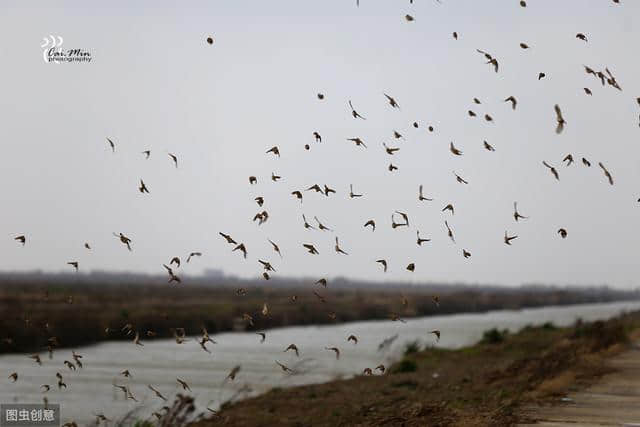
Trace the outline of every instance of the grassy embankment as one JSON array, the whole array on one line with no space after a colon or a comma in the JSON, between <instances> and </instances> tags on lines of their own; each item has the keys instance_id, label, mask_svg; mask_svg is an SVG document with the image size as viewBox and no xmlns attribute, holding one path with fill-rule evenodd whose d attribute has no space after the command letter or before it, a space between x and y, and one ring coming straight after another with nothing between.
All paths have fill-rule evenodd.
<instances>
[{"instance_id":1,"label":"grassy embankment","mask_svg":"<svg viewBox=\"0 0 640 427\"><path fill-rule=\"evenodd\" d=\"M493 330L486 333L482 343L458 350L428 349L418 352L412 347L401 361L390 367L385 375L363 376L323 384L273 390L261 396L223 406L219 416L197 422L194 427L204 427L212 425L241 426L400 426L506 426L523 421L517 412L521 405L561 397L572 388L586 385L608 371L604 364L605 359L627 348L631 340L640 339L640 311L605 322L577 323L574 327L559 329L549 324L542 327L530 327L512 335Z\"/></svg>"}]
</instances>

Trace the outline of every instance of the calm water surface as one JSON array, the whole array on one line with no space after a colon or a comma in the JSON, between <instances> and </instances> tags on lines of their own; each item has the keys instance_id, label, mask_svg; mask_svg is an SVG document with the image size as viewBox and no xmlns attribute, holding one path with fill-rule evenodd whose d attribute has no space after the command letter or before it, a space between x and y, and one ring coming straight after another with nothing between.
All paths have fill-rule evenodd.
<instances>
[{"instance_id":1,"label":"calm water surface","mask_svg":"<svg viewBox=\"0 0 640 427\"><path fill-rule=\"evenodd\" d=\"M171 401L181 389L175 378L185 380L191 387L198 411L205 411L206 406L215 409L223 401L262 393L271 388L323 382L359 374L367 367L373 368L381 363L386 365L398 359L407 343L417 339L425 345L454 348L475 344L484 331L494 327L515 331L528 324L541 324L548 321L560 326L572 324L578 317L587 320L607 319L622 312L640 309L640 301L528 309L516 311L496 311L479 314L461 314L410 319L406 323L387 321L368 321L329 326L288 327L268 331L263 344L255 333L225 333L211 336L218 344L208 344L212 354L205 353L193 338L181 345L172 340L146 341L143 347L127 342L109 342L76 349L83 357L84 368L73 372L63 365L63 360L72 360L70 349L58 350L51 360L42 352L43 366L38 366L25 355L0 355L0 402L42 403L41 384L50 384L52 390L46 394L50 403L61 403L63 422L73 420L84 426L95 422L94 413L103 413L112 420L118 420L132 410L137 410L137 418L145 418L164 405L147 387L149 383ZM128 385L139 403L124 399L124 394L112 384ZM298 371L297 375L285 375L276 364L275 359ZM62 373L68 388L58 392L55 372ZM242 365L234 382L224 380L235 365ZM300 350L300 356L282 350L294 342ZM340 361L323 347L338 347L341 351ZM428 330L441 329L442 337L438 344ZM396 339L382 350L378 349L380 342L397 335ZM14 384L6 376L15 371L19 373L19 380ZM357 345L345 340L352 333L360 339ZM127 368L133 377L127 379L118 374Z\"/></svg>"}]
</instances>

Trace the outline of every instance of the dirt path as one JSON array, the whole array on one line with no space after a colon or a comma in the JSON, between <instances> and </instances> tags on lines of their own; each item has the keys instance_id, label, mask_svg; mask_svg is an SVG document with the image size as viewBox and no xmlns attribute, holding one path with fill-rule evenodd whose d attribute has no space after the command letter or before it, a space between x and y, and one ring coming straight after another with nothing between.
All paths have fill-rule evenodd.
<instances>
[{"instance_id":1,"label":"dirt path","mask_svg":"<svg viewBox=\"0 0 640 427\"><path fill-rule=\"evenodd\" d=\"M632 349L624 352L609 360L606 364L617 370L604 376L596 383L583 391L569 394L571 400L556 406L534 407L526 407L523 412L525 416L538 421L534 424L519 424L523 426L549 427L576 426L640 426L640 341Z\"/></svg>"}]
</instances>

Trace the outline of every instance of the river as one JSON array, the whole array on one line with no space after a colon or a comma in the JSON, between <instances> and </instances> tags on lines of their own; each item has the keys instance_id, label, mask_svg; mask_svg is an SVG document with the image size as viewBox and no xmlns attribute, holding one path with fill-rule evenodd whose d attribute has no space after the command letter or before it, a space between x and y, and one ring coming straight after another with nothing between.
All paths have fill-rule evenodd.
<instances>
[{"instance_id":1,"label":"river","mask_svg":"<svg viewBox=\"0 0 640 427\"><path fill-rule=\"evenodd\" d=\"M63 422L74 420L81 426L96 422L94 414L103 413L112 420L120 419L129 412L135 410L137 418L144 419L167 403L160 400L146 385L152 385L171 401L182 389L175 378L180 378L188 383L196 400L197 410L206 412L206 406L215 409L225 400L263 393L271 388L330 381L362 373L363 369L397 361L408 342L419 340L423 346L432 345L447 348L457 348L474 344L481 338L483 331L494 327L516 331L528 324L551 322L559 326L569 325L579 318L586 320L608 319L622 312L640 309L640 301L549 307L511 311L497 311L475 314L458 314L409 319L406 323L387 321L369 321L326 326L287 327L266 331L266 340L260 344L260 336L254 333L224 333L211 336L217 344L208 344L211 354L204 352L193 337L181 345L171 340L143 341L144 347L130 342L108 342L75 349L82 357L83 368L72 372L63 363L64 359L73 361L70 349L62 349L55 352L51 360L45 352L41 354L43 365L39 366L25 354L0 355L0 403L41 403L44 395L52 403L60 403ZM129 386L138 403L125 399L122 391L112 384ZM296 375L286 374L275 364L276 360L296 370ZM224 380L235 365L242 366L234 381ZM59 391L55 372L61 373L68 387ZM292 342L301 350L298 358L293 351L282 352ZM443 333L439 342L428 332L436 328ZM326 347L338 347L342 352L339 360ZM379 343L396 335L390 345L380 350ZM6 376L15 371L19 374L18 382L12 383ZM346 341L351 333L359 338L357 345ZM51 384L51 390L45 394L39 389L42 384ZM125 378L119 373L126 369L130 371L132 378Z\"/></svg>"}]
</instances>

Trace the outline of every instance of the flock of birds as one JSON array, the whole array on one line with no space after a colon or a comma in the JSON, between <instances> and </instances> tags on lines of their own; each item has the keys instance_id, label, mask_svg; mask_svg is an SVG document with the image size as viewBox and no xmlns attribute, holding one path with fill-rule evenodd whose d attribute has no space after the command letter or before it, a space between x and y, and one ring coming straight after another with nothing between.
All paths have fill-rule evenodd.
<instances>
[{"instance_id":1,"label":"flock of birds","mask_svg":"<svg viewBox=\"0 0 640 427\"><path fill-rule=\"evenodd\" d=\"M317 184L291 189L290 195L302 204L310 194L318 194L324 197L331 197L339 192L325 184ZM597 83L622 92L620 84L608 67L601 71L584 65L586 74L595 78ZM229 250L248 260L250 252L248 245L224 231L218 231L223 243L229 245ZM178 284L183 281L178 272L182 264L181 257L175 256L163 265L170 284ZM327 299L320 291L329 287L327 278L321 278L315 282L312 292L318 299L318 303L327 306L326 312L330 318L335 319L336 315L328 306ZM140 333L134 324L124 324L121 331L130 336L134 345L143 347L142 337L154 337L155 333L150 330ZM301 226L305 229L331 233L335 231L315 216L311 220L301 213ZM410 228L410 214L395 209L390 215L390 225L391 229ZM558 104L549 107L555 117L554 121L549 123L559 136L569 124ZM258 269L265 280L269 280L276 269L266 253L256 258ZM267 201L262 195L255 195L254 200L260 209L253 217L253 222L262 225L270 219L270 213L263 208ZM70 358L62 362L65 368L72 371L83 368L83 356L72 350ZM68 388L64 377L59 371L50 384L43 384L39 387L45 395L54 386L61 390ZM382 147L390 159L387 169L391 174L399 169L391 160L402 148L385 142ZM500 73L500 59L484 50L476 49L494 73ZM367 121L366 113L357 109L353 101L348 99L345 112L355 120ZM203 326L202 333L197 342L204 352L212 352L206 345L216 344ZM300 242L300 250L305 251L311 256L318 255L322 250L314 242ZM130 387L122 383L114 383L113 387L121 390L125 399L139 402ZM121 232L112 234L128 251L133 251L133 240ZM346 136L345 140L360 149L371 149L370 145L361 137ZM380 100L393 109L400 110L400 103L392 94L384 93ZM560 180L560 173L557 167L545 159L541 161L555 180ZM613 175L600 160L597 164L608 184L614 185ZM333 249L338 255L349 256L349 251L341 245L340 239L336 234ZM187 340L184 328L174 328L174 337L177 344L184 344ZM447 219L443 219L443 230L455 245L456 241L455 233ZM274 368L289 374L295 373L294 369L279 360L273 360ZM416 199L421 203L434 201L424 193L422 185L417 185ZM513 220L517 222L529 219L518 210L518 203L513 202ZM512 245L518 236L505 229L503 239L504 245ZM267 239L273 254L285 259L280 247L275 241ZM463 156L464 152L452 140L448 147L452 156ZM374 233L380 222L371 217L362 226ZM162 402L167 402L167 397L150 383L147 388ZM374 368L364 367L363 375L373 375L375 371L385 373L385 366L381 364ZM60 345L56 337L48 337L48 348L50 359L55 348ZM323 348L337 359L341 357L341 348L328 345ZM416 245L421 246L429 243L432 239L421 236L420 231L416 229ZM179 168L179 157L173 153L167 153L167 161L175 168ZM254 327L253 314L244 313L242 317L248 330ZM374 261L385 274L391 263L386 259L378 259ZM224 381L233 381L242 369L238 364L229 373ZM300 350L294 342L282 350L300 357ZM512 95L503 99L515 111L518 106L518 99ZM450 203L442 207L443 215L454 216L455 206ZM279 158L282 154L279 146L273 146L264 153ZM365 197L350 184L348 195L351 199ZM344 344L357 345L360 340L354 334L344 338ZM576 161L570 152L561 160L568 168ZM176 378L176 382L186 393L192 390L184 379ZM141 178L138 189L141 194L150 194L150 189ZM118 145L110 138L106 138L107 147L115 154ZM190 263L194 258L203 256L201 252L193 251L188 254L185 262ZM18 235L13 238L23 246L28 244L28 236ZM38 366L43 364L42 357L38 353L29 356ZM467 180L454 171L455 180L462 185L470 184ZM249 186L259 186L258 176L249 176L248 180ZM395 321L406 322L399 313L390 313L389 318ZM255 330L260 344L267 339L267 333ZM76 260L71 260L66 263L77 272L81 264ZM587 43L589 38L583 33L576 33L576 40ZM312 133L315 143L322 143L322 136L317 130ZM564 227L556 230L561 239L567 238L568 232ZM118 374L123 379L132 378L130 370L126 369ZM586 169L592 166L592 161L582 156L581 163ZM489 152L497 151L488 141L483 141L483 147ZM271 310L265 302L260 312L264 316L268 316ZM404 268L410 272L416 271L416 262L411 262ZM19 381L19 372L13 372L8 377L13 382ZM278 182L282 177L271 171L270 181ZM393 130L393 139L397 141L404 138L400 132ZM469 250L461 248L462 256L467 259L473 255ZM404 19L409 23L416 23L416 18L408 13ZM102 413L96 415L97 422L110 420ZM470 108L467 113L470 118L477 118L479 114ZM239 297L247 294L248 290L240 287L236 292ZM326 102L325 94L317 93L317 102ZM440 297L434 294L431 299L437 307L440 303ZM435 340L440 340L440 330L431 330ZM423 126L417 121L409 122L411 127L417 129ZM150 149L141 153L147 160L153 155ZM483 114L483 120L493 122L491 114ZM152 414L161 420L164 411L156 411ZM583 87L586 96L592 96L591 88ZM479 98L473 98L473 105L483 104ZM433 125L426 125L427 132L435 132ZM409 300L403 296L402 305L408 307ZM546 73L540 72L537 80L545 79ZM206 43L213 45L214 39L207 36ZM519 43L522 50L530 47L525 43ZM290 302L295 303L297 296L292 294ZM452 37L457 41L459 33L453 32ZM83 245L90 252L91 246L88 242ZM310 144L304 144L304 150L310 150ZM519 6L526 7L526 2L522 0ZM169 407L165 405L163 410L169 412ZM107 329L105 335L114 332ZM75 421L64 425L75 425ZM215 415L215 410L208 408Z\"/></svg>"}]
</instances>

